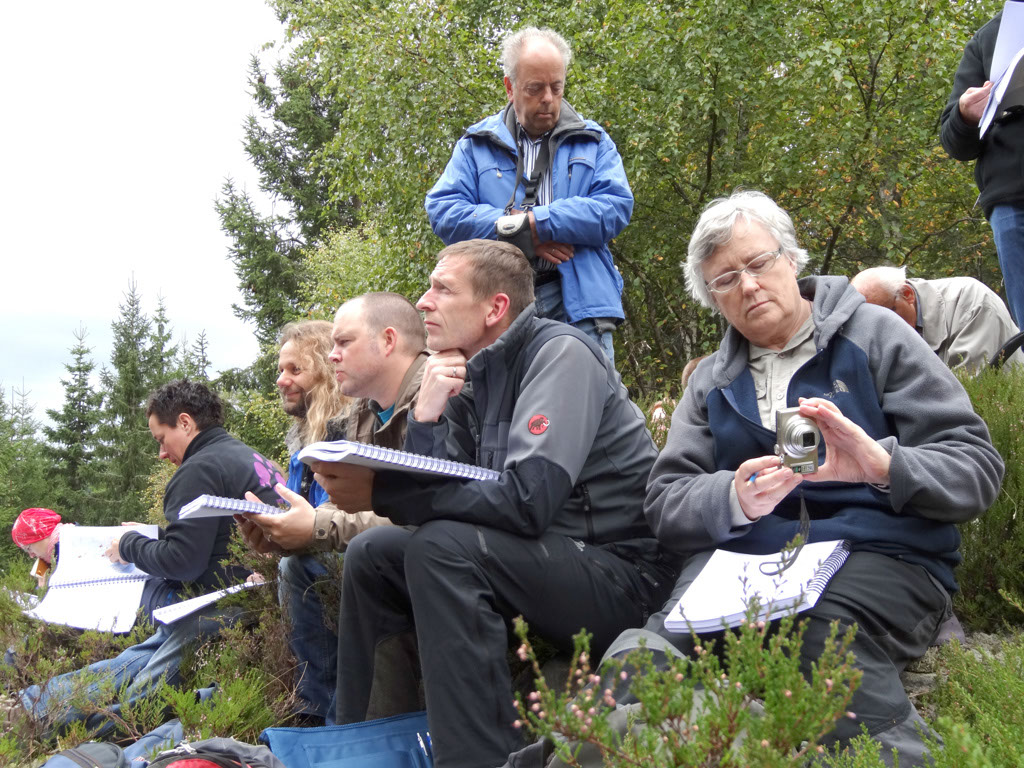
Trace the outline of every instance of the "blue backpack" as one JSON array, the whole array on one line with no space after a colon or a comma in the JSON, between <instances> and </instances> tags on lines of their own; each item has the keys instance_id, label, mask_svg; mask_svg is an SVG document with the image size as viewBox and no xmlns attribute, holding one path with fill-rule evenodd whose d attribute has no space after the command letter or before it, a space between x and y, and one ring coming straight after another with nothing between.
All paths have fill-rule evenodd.
<instances>
[{"instance_id":1,"label":"blue backpack","mask_svg":"<svg viewBox=\"0 0 1024 768\"><path fill-rule=\"evenodd\" d=\"M357 723L310 728L284 727L264 729L259 739L289 768L433 768L431 743L425 711Z\"/></svg>"}]
</instances>

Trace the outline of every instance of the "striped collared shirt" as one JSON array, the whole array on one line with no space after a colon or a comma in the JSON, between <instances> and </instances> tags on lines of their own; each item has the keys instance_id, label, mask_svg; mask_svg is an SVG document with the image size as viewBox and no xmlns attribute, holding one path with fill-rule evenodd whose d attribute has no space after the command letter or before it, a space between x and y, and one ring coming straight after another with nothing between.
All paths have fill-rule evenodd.
<instances>
[{"instance_id":1,"label":"striped collared shirt","mask_svg":"<svg viewBox=\"0 0 1024 768\"><path fill-rule=\"evenodd\" d=\"M524 181L531 177L536 161L544 142L549 138L550 134L546 134L537 140L531 139L524 129L518 124L519 140L518 144L523 160L523 175ZM537 192L537 205L547 205L551 203L553 196L551 173L545 168Z\"/></svg>"}]
</instances>

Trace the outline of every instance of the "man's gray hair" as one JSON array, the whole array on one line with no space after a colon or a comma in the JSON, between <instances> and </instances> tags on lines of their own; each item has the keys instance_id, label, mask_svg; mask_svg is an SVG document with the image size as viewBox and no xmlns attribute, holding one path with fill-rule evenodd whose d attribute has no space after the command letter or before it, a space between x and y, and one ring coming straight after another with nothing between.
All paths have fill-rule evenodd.
<instances>
[{"instance_id":1,"label":"man's gray hair","mask_svg":"<svg viewBox=\"0 0 1024 768\"><path fill-rule=\"evenodd\" d=\"M862 270L850 281L855 285L862 285L867 281L874 281L891 296L895 297L898 291L907 283L906 272L906 267L880 266Z\"/></svg>"},{"instance_id":2,"label":"man's gray hair","mask_svg":"<svg viewBox=\"0 0 1024 768\"><path fill-rule=\"evenodd\" d=\"M794 226L791 217L765 194L757 191L739 190L728 197L718 198L709 203L702 214L690 239L686 261L682 264L687 289L692 297L705 307L717 310L716 305L703 277L702 266L712 255L715 249L731 240L736 222L741 216L746 222L760 224L780 245L785 256L802 272L809 259L807 252L797 245Z\"/></svg>"},{"instance_id":3,"label":"man's gray hair","mask_svg":"<svg viewBox=\"0 0 1024 768\"><path fill-rule=\"evenodd\" d=\"M529 26L515 32L506 37L503 43L501 61L504 75L509 78L513 85L516 84L517 70L523 47L527 40L534 38L541 38L551 43L561 55L567 72L572 56L571 48L565 39L552 29Z\"/></svg>"}]
</instances>

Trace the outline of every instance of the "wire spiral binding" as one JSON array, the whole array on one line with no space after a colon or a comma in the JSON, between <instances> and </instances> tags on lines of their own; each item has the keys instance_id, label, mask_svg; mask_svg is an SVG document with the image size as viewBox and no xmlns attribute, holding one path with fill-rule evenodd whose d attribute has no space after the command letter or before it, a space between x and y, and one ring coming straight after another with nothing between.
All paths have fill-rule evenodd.
<instances>
[{"instance_id":1,"label":"wire spiral binding","mask_svg":"<svg viewBox=\"0 0 1024 768\"><path fill-rule=\"evenodd\" d=\"M834 551L826 560L821 563L814 575L807 585L807 591L820 595L827 585L830 580L844 563L850 552L848 543L844 542L841 546Z\"/></svg>"},{"instance_id":2,"label":"wire spiral binding","mask_svg":"<svg viewBox=\"0 0 1024 768\"><path fill-rule=\"evenodd\" d=\"M144 581L149 578L149 575L144 573L133 573L110 577L80 581L55 584L50 584L48 588L57 589L71 587L75 587L88 586L111 583L125 583L139 581Z\"/></svg>"},{"instance_id":3,"label":"wire spiral binding","mask_svg":"<svg viewBox=\"0 0 1024 768\"><path fill-rule=\"evenodd\" d=\"M452 477L475 480L492 480L500 477L500 473L495 470L436 457L429 456L373 445L348 441L337 441L330 445L339 446L342 450L335 449L334 452L341 455L352 455L393 465Z\"/></svg>"}]
</instances>

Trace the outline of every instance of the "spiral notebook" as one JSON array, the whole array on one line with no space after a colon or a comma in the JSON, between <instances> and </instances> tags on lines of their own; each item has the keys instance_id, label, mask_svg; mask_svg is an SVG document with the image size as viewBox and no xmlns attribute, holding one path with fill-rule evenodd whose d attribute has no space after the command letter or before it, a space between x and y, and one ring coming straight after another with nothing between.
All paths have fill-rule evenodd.
<instances>
[{"instance_id":1,"label":"spiral notebook","mask_svg":"<svg viewBox=\"0 0 1024 768\"><path fill-rule=\"evenodd\" d=\"M405 471L415 475L477 480L494 480L500 478L500 473L491 469L454 461L345 440L313 443L301 450L298 456L304 463L310 464L316 461L349 463L377 470Z\"/></svg>"},{"instance_id":2,"label":"spiral notebook","mask_svg":"<svg viewBox=\"0 0 1024 768\"><path fill-rule=\"evenodd\" d=\"M179 512L179 519L190 518L228 516L236 514L246 513L271 515L280 514L286 511L279 507L261 502L227 497L222 497L211 495L202 495L181 508Z\"/></svg>"},{"instance_id":3,"label":"spiral notebook","mask_svg":"<svg viewBox=\"0 0 1024 768\"><path fill-rule=\"evenodd\" d=\"M29 616L44 621L78 628L120 633L130 630L134 623L148 574L131 564L114 564L102 554L114 540L129 530L121 526L97 527L66 525L61 528L57 566L51 576L46 594L37 606L24 612ZM129 529L150 538L158 538L158 526L142 525Z\"/></svg>"},{"instance_id":4,"label":"spiral notebook","mask_svg":"<svg viewBox=\"0 0 1024 768\"><path fill-rule=\"evenodd\" d=\"M848 545L843 539L805 544L791 565L779 574L767 575L761 571L762 563L771 574L781 554L753 555L717 549L663 622L665 629L674 632L706 632L739 625L746 615L748 602L756 594L760 606L759 619L769 620L813 607L824 591L829 581L845 561L849 553Z\"/></svg>"}]
</instances>

